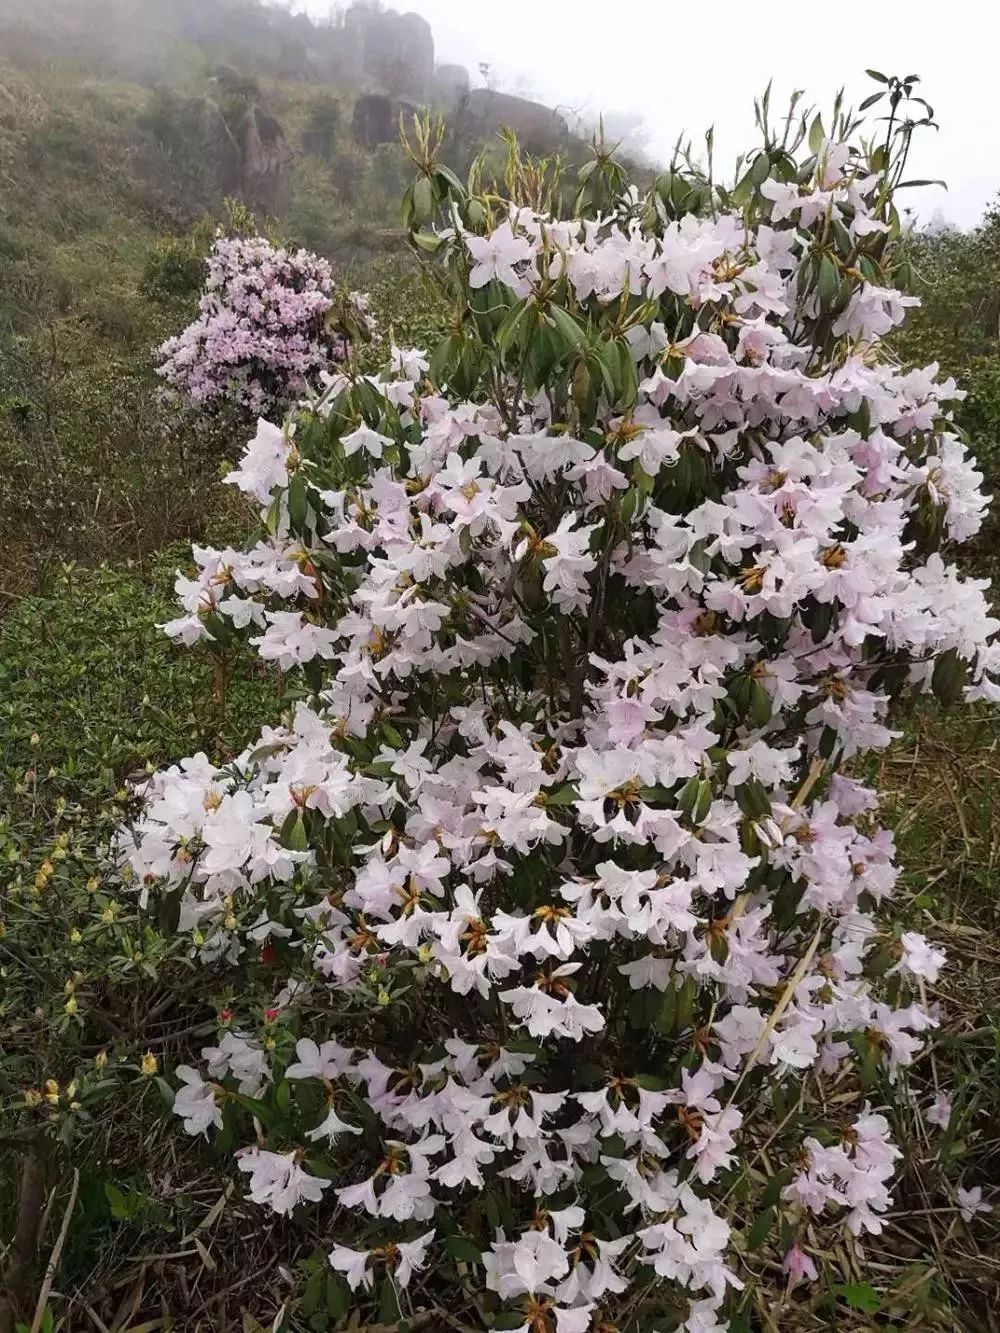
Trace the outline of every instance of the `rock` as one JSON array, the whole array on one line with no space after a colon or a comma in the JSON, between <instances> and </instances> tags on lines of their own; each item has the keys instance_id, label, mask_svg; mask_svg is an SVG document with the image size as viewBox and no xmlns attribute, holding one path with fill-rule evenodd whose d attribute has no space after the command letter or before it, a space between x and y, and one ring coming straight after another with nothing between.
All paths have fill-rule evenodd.
<instances>
[{"instance_id":1,"label":"rock","mask_svg":"<svg viewBox=\"0 0 1000 1333\"><path fill-rule=\"evenodd\" d=\"M262 107L255 104L249 108L244 120L242 151L242 194L252 206L268 214L277 215L286 207L290 189L290 168L293 156L281 126L277 119Z\"/></svg>"},{"instance_id":2,"label":"rock","mask_svg":"<svg viewBox=\"0 0 1000 1333\"><path fill-rule=\"evenodd\" d=\"M540 103L508 94L480 88L469 91L460 102L456 118L456 126L464 133L476 138L489 139L502 128L508 128L515 133L522 147L535 154L554 151L565 143L569 132L565 120L556 112Z\"/></svg>"},{"instance_id":3,"label":"rock","mask_svg":"<svg viewBox=\"0 0 1000 1333\"><path fill-rule=\"evenodd\" d=\"M434 42L430 25L420 15L413 13L400 14L394 10L376 11L361 5L353 5L344 16L344 42L350 67L378 83L388 93L425 101L431 93L434 73Z\"/></svg>"},{"instance_id":4,"label":"rock","mask_svg":"<svg viewBox=\"0 0 1000 1333\"><path fill-rule=\"evenodd\" d=\"M365 148L373 148L381 143L390 142L396 135L392 99L382 94L365 94L358 98L355 105L352 123L353 134L356 142Z\"/></svg>"},{"instance_id":5,"label":"rock","mask_svg":"<svg viewBox=\"0 0 1000 1333\"><path fill-rule=\"evenodd\" d=\"M469 92L470 84L469 74L466 68L459 64L444 63L437 66L434 73L432 100L436 105L450 109L456 107Z\"/></svg>"},{"instance_id":6,"label":"rock","mask_svg":"<svg viewBox=\"0 0 1000 1333\"><path fill-rule=\"evenodd\" d=\"M401 114L406 124L410 117L421 110L421 104L404 97L390 97L380 94L366 94L359 97L355 105L352 123L352 130L355 141L361 146L370 149L384 143L396 143L399 137L399 123Z\"/></svg>"}]
</instances>

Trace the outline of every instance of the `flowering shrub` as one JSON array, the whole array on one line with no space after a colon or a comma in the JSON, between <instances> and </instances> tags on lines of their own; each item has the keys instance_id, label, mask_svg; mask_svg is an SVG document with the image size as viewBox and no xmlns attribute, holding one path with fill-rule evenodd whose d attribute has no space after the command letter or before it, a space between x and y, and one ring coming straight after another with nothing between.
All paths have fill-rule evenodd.
<instances>
[{"instance_id":1,"label":"flowering shrub","mask_svg":"<svg viewBox=\"0 0 1000 1333\"><path fill-rule=\"evenodd\" d=\"M225 768L198 754L151 780L143 818L123 844L129 882L173 921L224 1006L199 1066L181 1067L174 1109L189 1134L220 1137L254 1201L282 1216L310 1206L326 1219L331 1274L317 1269L308 1300L396 1319L444 1306L486 1326L538 1333L680 1328L713 1333L747 1310L774 1254L792 1286L816 1278L825 1253L884 1231L899 1151L886 1114L937 1017L924 995L946 961L941 950L892 914L894 839L877 821L878 793L856 777L858 757L890 743L892 702L912 690L950 701L997 698L1000 655L983 590L946 560L947 544L974 534L985 511L978 477L952 424L955 382L896 367L879 344L913 302L891 287L898 146L856 148L850 118L837 114L828 136L816 120L807 145L771 134L729 191L694 170L667 172L643 198L603 150L584 172L574 218L469 193L427 153L407 204L415 235L455 297L452 330L430 356L399 349L379 376L341 375L282 428L263 422L230 480L261 502L265 534L249 551L196 549L197 577L177 580L183 613L165 628L175 639L223 647L240 635L302 684L296 708ZM931 1133L950 1117L945 1089L924 1112ZM983 1199L964 1190L958 1205L971 1217Z\"/></svg>"},{"instance_id":2,"label":"flowering shrub","mask_svg":"<svg viewBox=\"0 0 1000 1333\"><path fill-rule=\"evenodd\" d=\"M373 329L365 296L351 292L338 312L330 263L304 250L290 252L259 237L218 237L207 259L207 278L198 319L160 347L160 373L170 386L200 408L231 400L259 415L280 414L325 373L347 358L355 326L367 337Z\"/></svg>"}]
</instances>

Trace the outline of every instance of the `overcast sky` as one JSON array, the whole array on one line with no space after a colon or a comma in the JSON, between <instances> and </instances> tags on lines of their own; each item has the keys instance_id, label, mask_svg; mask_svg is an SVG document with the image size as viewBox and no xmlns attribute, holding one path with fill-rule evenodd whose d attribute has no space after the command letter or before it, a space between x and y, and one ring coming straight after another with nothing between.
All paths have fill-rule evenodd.
<instances>
[{"instance_id":1,"label":"overcast sky","mask_svg":"<svg viewBox=\"0 0 1000 1333\"><path fill-rule=\"evenodd\" d=\"M912 177L945 177L949 188L905 192L925 221L938 209L963 227L975 223L1000 189L1000 9L997 0L780 0L683 0L417 0L397 0L385 7L417 11L432 24L438 60L464 63L477 84L479 62L490 63L502 88L595 116L599 111L640 113L648 128L651 149L665 158L682 128L698 140L714 121L719 165L727 164L753 139L752 98L774 77L773 106L783 105L792 88L801 86L821 109L828 106L836 89L844 84L855 106L874 87L863 73L866 66L897 74L918 73L942 129L926 132L910 158ZM311 14L329 12L332 0L304 0Z\"/></svg>"}]
</instances>

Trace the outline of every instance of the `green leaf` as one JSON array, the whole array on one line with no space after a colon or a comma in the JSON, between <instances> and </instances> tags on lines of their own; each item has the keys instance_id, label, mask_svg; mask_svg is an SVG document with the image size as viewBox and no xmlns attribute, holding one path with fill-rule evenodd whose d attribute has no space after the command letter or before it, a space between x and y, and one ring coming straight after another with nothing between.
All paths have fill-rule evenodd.
<instances>
[{"instance_id":1,"label":"green leaf","mask_svg":"<svg viewBox=\"0 0 1000 1333\"><path fill-rule=\"evenodd\" d=\"M383 721L382 726L382 733L385 739L393 749L401 750L405 748L405 742L402 736L393 724L387 721Z\"/></svg>"},{"instance_id":2,"label":"green leaf","mask_svg":"<svg viewBox=\"0 0 1000 1333\"><path fill-rule=\"evenodd\" d=\"M439 341L430 358L428 374L431 381L439 387L447 381L452 370L457 363L461 354L463 341L459 335L451 334Z\"/></svg>"},{"instance_id":3,"label":"green leaf","mask_svg":"<svg viewBox=\"0 0 1000 1333\"><path fill-rule=\"evenodd\" d=\"M272 1127L275 1119L275 1115L272 1109L267 1103L235 1091L226 1091L227 1098L249 1112L260 1121L265 1128Z\"/></svg>"},{"instance_id":4,"label":"green leaf","mask_svg":"<svg viewBox=\"0 0 1000 1333\"><path fill-rule=\"evenodd\" d=\"M818 280L818 287L820 302L824 310L828 310L835 302L839 288L839 277L836 265L830 255L825 254L820 258Z\"/></svg>"},{"instance_id":5,"label":"green leaf","mask_svg":"<svg viewBox=\"0 0 1000 1333\"><path fill-rule=\"evenodd\" d=\"M677 1027L678 993L672 977L671 977L662 995L659 1012L654 1023L655 1030L665 1036L671 1036L675 1034Z\"/></svg>"},{"instance_id":6,"label":"green leaf","mask_svg":"<svg viewBox=\"0 0 1000 1333\"><path fill-rule=\"evenodd\" d=\"M436 169L436 175L440 182L441 182L460 199L464 199L467 193L462 183L452 170L446 166L440 164Z\"/></svg>"},{"instance_id":7,"label":"green leaf","mask_svg":"<svg viewBox=\"0 0 1000 1333\"><path fill-rule=\"evenodd\" d=\"M434 194L431 180L427 176L422 176L413 184L413 219L419 225L429 221L433 214L434 206Z\"/></svg>"},{"instance_id":8,"label":"green leaf","mask_svg":"<svg viewBox=\"0 0 1000 1333\"><path fill-rule=\"evenodd\" d=\"M756 679L751 679L749 690L749 703L751 716L756 726L763 726L769 721L772 715L772 700L766 688Z\"/></svg>"},{"instance_id":9,"label":"green leaf","mask_svg":"<svg viewBox=\"0 0 1000 1333\"><path fill-rule=\"evenodd\" d=\"M748 1250L752 1253L761 1247L771 1231L776 1215L776 1208L772 1205L759 1212L750 1228L747 1239Z\"/></svg>"},{"instance_id":10,"label":"green leaf","mask_svg":"<svg viewBox=\"0 0 1000 1333\"><path fill-rule=\"evenodd\" d=\"M646 1073L641 1073L635 1076L635 1081L638 1086L644 1090L649 1091L662 1091L670 1086L669 1081L659 1076Z\"/></svg>"},{"instance_id":11,"label":"green leaf","mask_svg":"<svg viewBox=\"0 0 1000 1333\"><path fill-rule=\"evenodd\" d=\"M174 1090L168 1082L160 1076L156 1076L154 1081L165 1105L172 1111L176 1095Z\"/></svg>"},{"instance_id":12,"label":"green leaf","mask_svg":"<svg viewBox=\"0 0 1000 1333\"><path fill-rule=\"evenodd\" d=\"M864 72L871 78L881 83L885 84L889 84L889 78L881 72L869 68Z\"/></svg>"},{"instance_id":13,"label":"green leaf","mask_svg":"<svg viewBox=\"0 0 1000 1333\"><path fill-rule=\"evenodd\" d=\"M810 128L808 139L810 151L814 154L818 154L826 137L826 135L821 116L817 114L814 119Z\"/></svg>"},{"instance_id":14,"label":"green leaf","mask_svg":"<svg viewBox=\"0 0 1000 1333\"><path fill-rule=\"evenodd\" d=\"M969 674L969 664L961 658L955 648L950 648L939 656L935 663L932 675L932 691L941 703L947 706L953 705L962 699Z\"/></svg>"},{"instance_id":15,"label":"green leaf","mask_svg":"<svg viewBox=\"0 0 1000 1333\"><path fill-rule=\"evenodd\" d=\"M301 473L296 473L291 480L288 490L288 505L290 521L294 530L301 534L305 528L308 516L308 495L306 483Z\"/></svg>"},{"instance_id":16,"label":"green leaf","mask_svg":"<svg viewBox=\"0 0 1000 1333\"><path fill-rule=\"evenodd\" d=\"M351 1294L345 1280L335 1273L326 1273L325 1278L325 1304L327 1313L337 1318L344 1318L350 1311Z\"/></svg>"},{"instance_id":17,"label":"green leaf","mask_svg":"<svg viewBox=\"0 0 1000 1333\"><path fill-rule=\"evenodd\" d=\"M580 350L586 347L586 335L583 329L575 319L562 307L554 304L549 308L548 316L558 335L568 348Z\"/></svg>"},{"instance_id":18,"label":"green leaf","mask_svg":"<svg viewBox=\"0 0 1000 1333\"><path fill-rule=\"evenodd\" d=\"M482 1265L482 1252L471 1240L459 1235L449 1235L444 1238L444 1247L449 1256L460 1262L469 1263Z\"/></svg>"},{"instance_id":19,"label":"green leaf","mask_svg":"<svg viewBox=\"0 0 1000 1333\"><path fill-rule=\"evenodd\" d=\"M301 809L293 808L286 817L279 835L279 840L283 846L291 850L304 851L308 849L308 839Z\"/></svg>"},{"instance_id":20,"label":"green leaf","mask_svg":"<svg viewBox=\"0 0 1000 1333\"><path fill-rule=\"evenodd\" d=\"M612 346L617 362L617 377L619 388L619 406L626 410L632 407L636 401L638 390L638 380L636 366L627 340L621 338L615 340Z\"/></svg>"},{"instance_id":21,"label":"green leaf","mask_svg":"<svg viewBox=\"0 0 1000 1333\"><path fill-rule=\"evenodd\" d=\"M401 1316L398 1295L393 1281L390 1276L386 1276L381 1285L379 1304L379 1319L386 1324L395 1325Z\"/></svg>"},{"instance_id":22,"label":"green leaf","mask_svg":"<svg viewBox=\"0 0 1000 1333\"><path fill-rule=\"evenodd\" d=\"M495 335L496 344L502 355L506 355L517 338L521 326L531 306L530 300L521 300L513 305L504 317Z\"/></svg>"},{"instance_id":23,"label":"green leaf","mask_svg":"<svg viewBox=\"0 0 1000 1333\"><path fill-rule=\"evenodd\" d=\"M881 1307L881 1299L877 1291L869 1283L857 1283L855 1284L835 1284L834 1293L842 1300L853 1309L871 1314L879 1311Z\"/></svg>"},{"instance_id":24,"label":"green leaf","mask_svg":"<svg viewBox=\"0 0 1000 1333\"><path fill-rule=\"evenodd\" d=\"M759 188L768 177L771 167L770 158L766 152L759 152L750 168L749 177L753 184Z\"/></svg>"}]
</instances>

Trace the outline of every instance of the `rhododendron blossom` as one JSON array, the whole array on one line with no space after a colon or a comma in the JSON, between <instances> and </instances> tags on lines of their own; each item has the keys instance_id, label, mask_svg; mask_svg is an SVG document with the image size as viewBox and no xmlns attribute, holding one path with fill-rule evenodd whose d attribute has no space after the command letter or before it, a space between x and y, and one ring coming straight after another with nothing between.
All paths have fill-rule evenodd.
<instances>
[{"instance_id":1,"label":"rhododendron blossom","mask_svg":"<svg viewBox=\"0 0 1000 1333\"><path fill-rule=\"evenodd\" d=\"M340 374L281 431L264 425L229 480L262 502L265 534L247 551L195 549L196 573L177 579L183 614L165 628L177 640L224 647L239 636L302 683L290 711L225 766L199 755L150 779L139 824L122 845L132 883L175 904L195 962L211 976L256 976L254 1001L203 1059L211 1089L186 1067L174 1110L190 1134L209 1134L240 1089L273 1108L266 1119L239 1119L250 1198L280 1213L311 1205L335 1220L329 1260L356 1298L385 1281L465 1292L455 1262L471 1263L485 1309L535 1333L620 1327L643 1289L648 1309L689 1330L724 1330L757 1272L733 1210L773 1173L774 1263L794 1284L818 1276L798 1229L875 1237L888 1225L899 1154L871 1072L902 1082L938 1020L929 995L945 955L889 912L897 875L892 835L878 823L878 794L842 767L893 739L892 703L904 690L996 699L1000 655L983 585L949 563L947 542L974 532L984 512L978 477L951 418L960 391L934 371L902 372L879 342L907 310L882 265L892 213L880 174L848 144L824 142L800 173L780 172L733 204L680 213L662 192L621 191L601 212L566 221L516 203L482 205L450 186L437 232L422 237L455 290L460 323L433 355L398 350L380 375ZM263 941L282 968L256 969Z\"/></svg>"},{"instance_id":2,"label":"rhododendron blossom","mask_svg":"<svg viewBox=\"0 0 1000 1333\"><path fill-rule=\"evenodd\" d=\"M207 260L207 276L198 319L159 347L159 375L195 406L205 408L228 400L263 416L284 412L309 386L318 386L322 376L348 357L351 342L345 322L334 319L336 295L329 262L304 250L288 251L261 237L218 237ZM373 327L366 296L352 292L346 299L350 320L370 332ZM262 427L259 440L269 439Z\"/></svg>"}]
</instances>

